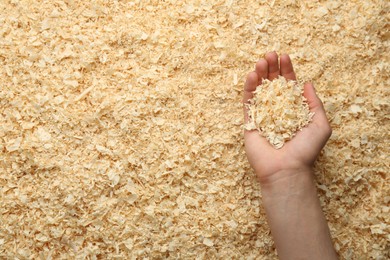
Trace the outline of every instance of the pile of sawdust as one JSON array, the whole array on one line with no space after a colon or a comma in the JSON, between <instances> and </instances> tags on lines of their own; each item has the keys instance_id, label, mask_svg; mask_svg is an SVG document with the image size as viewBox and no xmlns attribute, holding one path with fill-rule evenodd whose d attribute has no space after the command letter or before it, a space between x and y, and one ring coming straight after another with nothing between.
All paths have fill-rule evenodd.
<instances>
[{"instance_id":1,"label":"pile of sawdust","mask_svg":"<svg viewBox=\"0 0 390 260\"><path fill-rule=\"evenodd\" d=\"M261 83L253 93L253 98L249 100L246 105L248 114L248 121L245 125L245 130L258 130L260 134L268 140L276 149L280 149L286 141L291 140L295 134L310 122L314 114L313 112L310 112L309 107L303 94L303 85L295 81L287 81L284 77L280 76L272 81L265 79Z\"/></svg>"},{"instance_id":2,"label":"pile of sawdust","mask_svg":"<svg viewBox=\"0 0 390 260\"><path fill-rule=\"evenodd\" d=\"M68 1L2 0L0 4L0 258L43 258L47 259L98 258L168 258L271 259L276 257L261 201L259 187L244 153L242 126L243 119L241 102L245 77L259 58L269 51L290 54L298 79L313 81L329 117L333 134L315 166L320 198L329 223L337 250L343 259L386 259L389 245L389 96L389 64L388 1L253 1L139 1Z\"/></svg>"}]
</instances>

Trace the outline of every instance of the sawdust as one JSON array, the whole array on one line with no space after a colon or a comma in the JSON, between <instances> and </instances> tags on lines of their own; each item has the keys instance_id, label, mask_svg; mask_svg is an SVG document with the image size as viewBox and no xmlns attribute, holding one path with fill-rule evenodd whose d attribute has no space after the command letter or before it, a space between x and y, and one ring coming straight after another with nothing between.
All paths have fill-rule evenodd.
<instances>
[{"instance_id":1,"label":"sawdust","mask_svg":"<svg viewBox=\"0 0 390 260\"><path fill-rule=\"evenodd\" d=\"M310 112L309 107L303 94L304 88L303 84L291 80L287 81L284 77L280 76L272 81L266 79L262 80L262 84L256 87L256 89L253 93L253 98L249 100L246 106L248 117L248 122L243 126L247 130L257 130L261 136L265 137L277 150L283 147L284 143L292 139L298 131L299 131L310 122L315 112Z\"/></svg>"},{"instance_id":2,"label":"sawdust","mask_svg":"<svg viewBox=\"0 0 390 260\"><path fill-rule=\"evenodd\" d=\"M324 104L334 132L317 163L315 169L322 204L330 226L336 247L342 259L387 259L389 249L389 100L389 2L384 0L356 1L192 1L65 1L1 0L0 5L0 258L45 258L49 259L96 258L152 258L271 259L276 257L261 203L259 187L249 166L243 149L241 100L245 75L254 67L255 62L267 52L290 53L299 79L313 81Z\"/></svg>"}]
</instances>

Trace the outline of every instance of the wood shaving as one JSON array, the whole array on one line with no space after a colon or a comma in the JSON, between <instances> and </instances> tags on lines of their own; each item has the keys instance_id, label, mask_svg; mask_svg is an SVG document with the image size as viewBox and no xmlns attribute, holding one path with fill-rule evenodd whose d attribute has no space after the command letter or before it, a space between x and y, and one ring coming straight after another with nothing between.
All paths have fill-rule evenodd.
<instances>
[{"instance_id":1,"label":"wood shaving","mask_svg":"<svg viewBox=\"0 0 390 260\"><path fill-rule=\"evenodd\" d=\"M280 149L286 141L291 140L295 134L309 123L313 117L314 113L310 111L303 93L303 86L304 85L292 80L287 81L284 77L280 76L272 81L263 78L261 86L260 84L253 93L253 98L249 100L246 106L249 119L245 126L245 130L258 130L260 135L266 138L276 149Z\"/></svg>"},{"instance_id":2,"label":"wood shaving","mask_svg":"<svg viewBox=\"0 0 390 260\"><path fill-rule=\"evenodd\" d=\"M1 0L0 5L0 259L278 259L261 202L259 186L245 156L242 126L243 119L241 102L245 77L259 58L269 51L290 54L299 80L312 80L323 102L333 130L333 135L318 159L315 169L321 203L329 223L335 245L341 259L389 259L389 247L390 155L389 56L389 1L379 0L349 1L248 1L200 1L196 0L176 1L87 1L75 0L69 1Z\"/></svg>"}]
</instances>

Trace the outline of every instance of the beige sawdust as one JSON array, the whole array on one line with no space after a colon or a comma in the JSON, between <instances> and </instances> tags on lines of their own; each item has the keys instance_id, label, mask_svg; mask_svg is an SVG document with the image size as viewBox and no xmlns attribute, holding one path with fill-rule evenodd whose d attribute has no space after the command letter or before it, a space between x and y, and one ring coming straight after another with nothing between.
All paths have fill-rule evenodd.
<instances>
[{"instance_id":1,"label":"beige sawdust","mask_svg":"<svg viewBox=\"0 0 390 260\"><path fill-rule=\"evenodd\" d=\"M280 76L272 81L266 79L262 80L262 84L257 87L253 94L253 98L249 100L246 106L248 117L248 121L244 126L246 130L257 130L261 136L265 137L276 149L282 148L285 142L290 140L304 127L310 122L315 112L310 112L309 107L303 94L303 84L292 80L287 81L284 77Z\"/></svg>"},{"instance_id":2,"label":"beige sawdust","mask_svg":"<svg viewBox=\"0 0 390 260\"><path fill-rule=\"evenodd\" d=\"M269 51L291 54L299 80L313 80L334 131L315 167L321 202L332 232L336 248L342 259L387 259L389 249L389 145L390 141L389 108L389 2L384 0L337 1L222 1L161 1L1 0L0 5L0 258L11 259L166 259L275 259L276 255L262 206L258 184L244 154L242 126L242 100L244 76L252 70L256 60Z\"/></svg>"}]
</instances>

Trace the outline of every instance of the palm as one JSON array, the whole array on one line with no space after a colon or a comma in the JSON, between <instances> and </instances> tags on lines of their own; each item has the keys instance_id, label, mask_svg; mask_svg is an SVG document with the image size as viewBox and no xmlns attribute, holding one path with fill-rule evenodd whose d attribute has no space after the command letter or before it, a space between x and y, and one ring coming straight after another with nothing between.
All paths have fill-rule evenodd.
<instances>
[{"instance_id":1,"label":"palm","mask_svg":"<svg viewBox=\"0 0 390 260\"><path fill-rule=\"evenodd\" d=\"M276 172L286 169L295 169L305 167L310 167L329 137L331 131L323 109L321 101L316 96L311 84L306 84L304 94L308 101L310 110L315 112L312 122L295 136L292 140L288 141L281 149L275 149L265 138L261 137L257 131L245 131L244 135L245 141L245 148L248 159L251 165L260 179L266 178ZM261 79L266 78L272 80L280 75L284 76L287 80L294 80L296 79L290 59L287 55L283 55L280 59L280 66L279 68L277 53L268 53L266 58L259 61L256 65L256 71L249 74L245 86L244 103L252 97L252 93L259 84L261 84Z\"/></svg>"}]
</instances>

